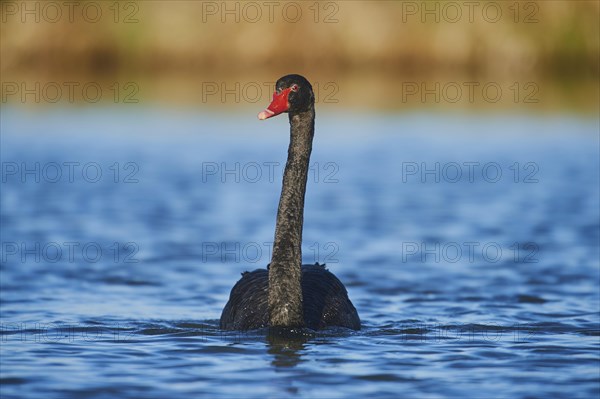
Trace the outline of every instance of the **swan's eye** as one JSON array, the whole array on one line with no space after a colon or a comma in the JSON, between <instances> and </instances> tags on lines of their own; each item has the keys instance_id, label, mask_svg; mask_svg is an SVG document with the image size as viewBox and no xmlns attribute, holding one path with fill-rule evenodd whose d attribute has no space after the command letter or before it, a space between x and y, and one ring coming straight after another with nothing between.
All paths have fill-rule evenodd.
<instances>
[{"instance_id":1,"label":"swan's eye","mask_svg":"<svg viewBox=\"0 0 600 399\"><path fill-rule=\"evenodd\" d=\"M296 84L294 84L290 87L292 91L297 92L298 88L298 85Z\"/></svg>"}]
</instances>

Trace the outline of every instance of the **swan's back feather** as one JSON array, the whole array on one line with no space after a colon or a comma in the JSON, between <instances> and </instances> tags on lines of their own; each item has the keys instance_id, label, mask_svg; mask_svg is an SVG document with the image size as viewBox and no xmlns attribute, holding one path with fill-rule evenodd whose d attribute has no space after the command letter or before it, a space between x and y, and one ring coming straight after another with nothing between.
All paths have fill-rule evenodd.
<instances>
[{"instance_id":1,"label":"swan's back feather","mask_svg":"<svg viewBox=\"0 0 600 399\"><path fill-rule=\"evenodd\" d=\"M356 330L360 329L360 320L356 311L348 297L346 289L337 277L327 270L324 266L318 264L312 265L302 265L302 272L303 314L306 327L315 330L333 326L344 327ZM258 269L251 272L245 272L232 289L229 300L223 311L220 321L220 328L228 330L245 330L269 327L268 304L268 269Z\"/></svg>"}]
</instances>

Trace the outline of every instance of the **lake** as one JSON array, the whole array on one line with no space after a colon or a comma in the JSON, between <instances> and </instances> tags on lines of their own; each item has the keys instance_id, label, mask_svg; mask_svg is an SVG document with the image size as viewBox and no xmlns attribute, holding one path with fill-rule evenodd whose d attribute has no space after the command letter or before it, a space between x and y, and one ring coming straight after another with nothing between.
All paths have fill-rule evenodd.
<instances>
[{"instance_id":1,"label":"lake","mask_svg":"<svg viewBox=\"0 0 600 399\"><path fill-rule=\"evenodd\" d=\"M346 286L363 322L361 331L326 330L293 337L274 336L267 331L222 332L217 319L242 271L265 267L269 259L289 135L287 117L258 122L255 110L200 112L155 108L77 107L33 109L5 105L2 110L1 271L1 397L87 398L298 397L443 398L592 398L600 394L599 125L597 118L572 114L466 113L350 113L317 111L316 133L306 198L303 251L304 263L323 262Z\"/></svg>"}]
</instances>

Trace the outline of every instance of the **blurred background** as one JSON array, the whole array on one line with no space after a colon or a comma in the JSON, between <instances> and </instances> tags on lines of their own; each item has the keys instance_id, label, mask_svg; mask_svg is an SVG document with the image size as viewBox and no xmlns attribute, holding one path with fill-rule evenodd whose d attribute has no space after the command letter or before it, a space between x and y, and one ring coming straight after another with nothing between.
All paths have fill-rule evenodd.
<instances>
[{"instance_id":1,"label":"blurred background","mask_svg":"<svg viewBox=\"0 0 600 399\"><path fill-rule=\"evenodd\" d=\"M319 397L422 398L598 398L600 291L599 1L5 1L0 2L0 158L0 397L61 398ZM291 72L306 75L315 89L317 121L304 213L303 262L322 262L343 281L363 323L361 332L329 330L290 340L267 336L264 331L227 333L218 328L219 316L240 273L268 264L290 130L287 116L258 121L256 115L270 103L276 79Z\"/></svg>"},{"instance_id":2,"label":"blurred background","mask_svg":"<svg viewBox=\"0 0 600 399\"><path fill-rule=\"evenodd\" d=\"M498 82L505 93L492 108L525 107L534 111L564 109L591 113L598 108L599 6L597 1L459 2L411 2L377 1L367 6L364 2L253 2L127 1L108 4L84 1L65 6L58 3L2 1L2 52L1 69L3 81L36 82L97 81L108 87L115 82L135 82L138 90L134 96L144 103L204 105L227 102L229 106L270 99L270 93L266 88L257 94L253 83L272 82L279 76L292 71L305 74L314 82L321 82L322 97L337 100L338 107L401 110L413 107L432 107L469 108L490 105L477 89L473 101L466 100L468 87L460 100L435 102L432 97L422 102L420 92L403 97L406 82L428 83L431 89L436 83L461 82ZM240 100L221 101L221 83L233 91L237 81L246 92ZM511 87L516 81L521 87L532 81L535 85L516 94ZM535 104L522 102L532 91ZM207 82L217 82L220 89L216 92ZM20 96L8 95L5 100L13 102ZM332 81L336 86L322 87ZM455 98L452 87L448 97Z\"/></svg>"}]
</instances>

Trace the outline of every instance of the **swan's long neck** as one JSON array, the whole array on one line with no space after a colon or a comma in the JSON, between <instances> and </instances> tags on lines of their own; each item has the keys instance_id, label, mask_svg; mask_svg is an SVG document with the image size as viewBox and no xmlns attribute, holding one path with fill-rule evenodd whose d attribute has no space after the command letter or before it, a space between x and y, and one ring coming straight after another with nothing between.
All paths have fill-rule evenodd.
<instances>
[{"instance_id":1,"label":"swan's long neck","mask_svg":"<svg viewBox=\"0 0 600 399\"><path fill-rule=\"evenodd\" d=\"M284 173L282 191L278 209L272 257L269 270L269 296L268 300L270 323L271 327L302 327L304 324L301 279L301 251L304 202L312 143L314 132L314 107L308 111L289 115L291 135L287 161Z\"/></svg>"}]
</instances>

